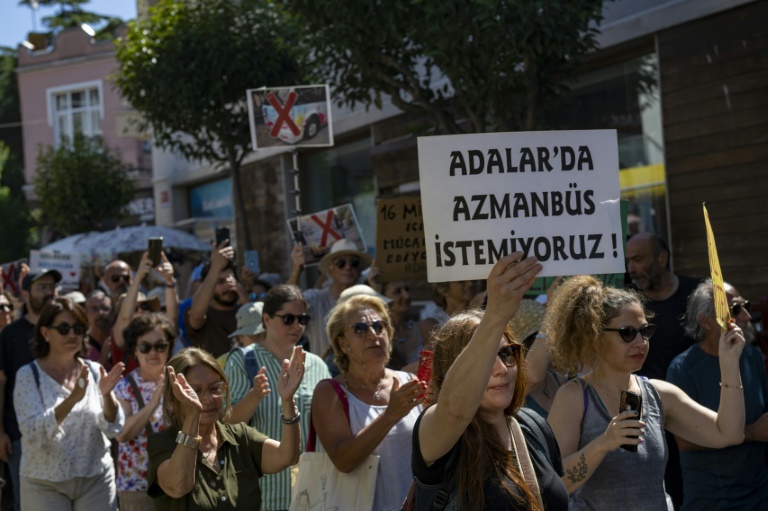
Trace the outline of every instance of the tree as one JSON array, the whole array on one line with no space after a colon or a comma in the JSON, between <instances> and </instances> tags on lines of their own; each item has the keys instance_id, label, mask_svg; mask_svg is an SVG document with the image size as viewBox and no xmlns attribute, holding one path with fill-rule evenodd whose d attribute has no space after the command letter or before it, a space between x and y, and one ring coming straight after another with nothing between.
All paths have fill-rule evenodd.
<instances>
[{"instance_id":1,"label":"tree","mask_svg":"<svg viewBox=\"0 0 768 511\"><path fill-rule=\"evenodd\" d=\"M115 82L123 95L142 115L151 128L157 146L174 149L190 160L208 161L229 169L232 181L239 241L247 248L252 248L240 181L240 167L250 148L250 131L245 89L269 85L290 85L301 81L295 45L290 44L292 36L277 6L269 2L210 0L182 3L164 0L150 10L150 20L130 24L127 36L118 42L117 53L119 69Z\"/></svg>"},{"instance_id":2,"label":"tree","mask_svg":"<svg viewBox=\"0 0 768 511\"><path fill-rule=\"evenodd\" d=\"M565 90L583 56L596 47L597 22L601 19L602 0L544 1L540 0L442 0L438 2L411 0L389 0L383 3L364 0L292 0L291 10L306 36L304 42L312 48L317 78L334 84L334 96L340 104L381 105L383 96L391 97L393 104L405 112L427 116L438 130L448 133L499 131L534 129L539 111Z\"/></svg>"},{"instance_id":3,"label":"tree","mask_svg":"<svg viewBox=\"0 0 768 511\"><path fill-rule=\"evenodd\" d=\"M131 169L129 165L122 162L119 152L109 149L99 137L89 137L77 132L72 140L64 140L58 148L49 146L39 152L37 162L37 170L34 180L34 188L42 215L41 221L43 225L51 226L57 235L67 235L101 229L126 216L125 208L134 196L134 184L127 174Z\"/></svg>"},{"instance_id":4,"label":"tree","mask_svg":"<svg viewBox=\"0 0 768 511\"><path fill-rule=\"evenodd\" d=\"M41 20L48 30L49 40L64 29L79 27L83 24L89 24L96 32L95 39L111 39L115 30L124 23L120 18L103 15L88 11L82 7L91 0L35 0L36 4L42 6L51 6L58 5L58 10L52 15L45 17ZM20 0L19 5L26 5L33 9L32 0Z\"/></svg>"}]
</instances>

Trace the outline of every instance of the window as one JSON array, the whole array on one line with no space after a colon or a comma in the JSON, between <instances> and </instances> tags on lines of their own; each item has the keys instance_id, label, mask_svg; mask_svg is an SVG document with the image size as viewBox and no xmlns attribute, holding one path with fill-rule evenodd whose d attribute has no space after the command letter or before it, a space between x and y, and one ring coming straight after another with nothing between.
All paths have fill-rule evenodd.
<instances>
[{"instance_id":1,"label":"window","mask_svg":"<svg viewBox=\"0 0 768 511\"><path fill-rule=\"evenodd\" d=\"M49 121L54 130L55 145L58 147L63 139L72 139L75 133L81 133L89 137L102 135L101 120L103 116L102 95L101 81L98 81L48 89Z\"/></svg>"}]
</instances>

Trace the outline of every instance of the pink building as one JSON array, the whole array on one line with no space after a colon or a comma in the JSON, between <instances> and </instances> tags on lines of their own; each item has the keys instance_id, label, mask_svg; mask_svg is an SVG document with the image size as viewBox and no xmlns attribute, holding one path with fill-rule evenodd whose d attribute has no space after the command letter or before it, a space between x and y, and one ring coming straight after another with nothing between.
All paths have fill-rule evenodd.
<instances>
[{"instance_id":1,"label":"pink building","mask_svg":"<svg viewBox=\"0 0 768 511\"><path fill-rule=\"evenodd\" d=\"M116 70L115 50L112 41L95 41L81 29L75 28L61 32L47 49L31 51L20 44L17 70L23 130L26 191L28 199L35 200L32 184L36 169L37 156L41 147L59 144L63 137L71 138L75 132L101 136L109 147L119 150L123 160L136 170L132 173L137 182L137 197L130 206L133 221L154 222L151 176L151 148L150 143L139 139L126 121L133 115L132 109L121 97L110 81L110 77Z\"/></svg>"}]
</instances>

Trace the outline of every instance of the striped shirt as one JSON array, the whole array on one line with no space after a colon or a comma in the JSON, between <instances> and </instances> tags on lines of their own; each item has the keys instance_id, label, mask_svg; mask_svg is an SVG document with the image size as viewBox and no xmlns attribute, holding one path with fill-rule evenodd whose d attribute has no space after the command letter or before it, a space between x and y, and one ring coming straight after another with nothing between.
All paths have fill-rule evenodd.
<instances>
[{"instance_id":1,"label":"striped shirt","mask_svg":"<svg viewBox=\"0 0 768 511\"><path fill-rule=\"evenodd\" d=\"M249 424L268 437L277 441L281 441L283 425L281 419L281 405L276 386L281 370L281 362L259 344L253 344L243 350L254 350L259 367L265 367L272 392L263 398ZM301 448L303 453L308 433L311 408L311 400L315 387L321 380L331 378L328 369L322 359L310 353L306 353L305 364L305 371L301 384L294 397L300 414ZM276 474L266 475L259 480L262 497L262 509L266 511L289 509L291 494L291 483L290 470L286 469ZM225 372L230 385L231 404L235 404L245 396L252 386L244 361L244 351L234 349L225 363Z\"/></svg>"}]
</instances>

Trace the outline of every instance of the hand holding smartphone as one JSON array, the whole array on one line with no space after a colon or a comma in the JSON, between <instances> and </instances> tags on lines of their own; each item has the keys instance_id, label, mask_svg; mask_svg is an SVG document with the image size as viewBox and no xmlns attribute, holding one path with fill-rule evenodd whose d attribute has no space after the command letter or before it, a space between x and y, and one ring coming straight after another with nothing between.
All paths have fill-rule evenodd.
<instances>
[{"instance_id":1,"label":"hand holding smartphone","mask_svg":"<svg viewBox=\"0 0 768 511\"><path fill-rule=\"evenodd\" d=\"M161 257L163 242L163 237L153 237L148 239L148 251L150 260L153 268L159 266L162 262L162 257Z\"/></svg>"},{"instance_id":2,"label":"hand holding smartphone","mask_svg":"<svg viewBox=\"0 0 768 511\"><path fill-rule=\"evenodd\" d=\"M621 394L620 403L620 408L619 413L621 413L630 410L637 410L638 414L637 418L640 419L642 415L642 396L634 392L623 390ZM620 447L631 452L637 452L638 446L635 444L625 444ZM630 438L639 438L634 436Z\"/></svg>"}]
</instances>

